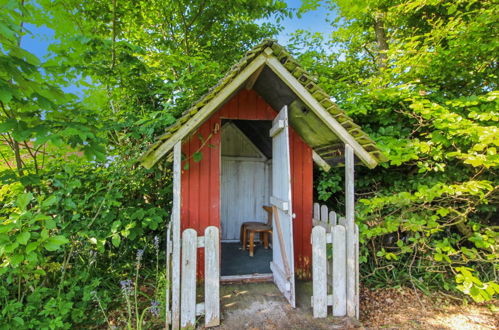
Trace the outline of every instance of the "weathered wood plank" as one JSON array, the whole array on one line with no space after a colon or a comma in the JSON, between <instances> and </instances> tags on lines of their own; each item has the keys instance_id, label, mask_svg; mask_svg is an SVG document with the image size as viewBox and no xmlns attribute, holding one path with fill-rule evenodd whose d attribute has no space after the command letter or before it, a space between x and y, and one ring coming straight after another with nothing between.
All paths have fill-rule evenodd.
<instances>
[{"instance_id":1,"label":"weathered wood plank","mask_svg":"<svg viewBox=\"0 0 499 330\"><path fill-rule=\"evenodd\" d=\"M171 236L171 222L167 224L166 239L166 260L165 275L166 279L165 292L165 323L166 329L171 322L170 298L171 286L171 255L172 251Z\"/></svg>"},{"instance_id":2,"label":"weathered wood plank","mask_svg":"<svg viewBox=\"0 0 499 330\"><path fill-rule=\"evenodd\" d=\"M271 196L270 198L270 202L272 205L277 207L283 211L288 211L289 209L289 203L278 198L274 196Z\"/></svg>"},{"instance_id":3,"label":"weathered wood plank","mask_svg":"<svg viewBox=\"0 0 499 330\"><path fill-rule=\"evenodd\" d=\"M366 151L342 125L327 112L324 108L288 70L281 64L277 58L270 56L265 63L285 82L315 114L319 116L323 121L345 144L349 144L353 146L358 157L370 168L374 168L378 162L370 153Z\"/></svg>"},{"instance_id":4,"label":"weathered wood plank","mask_svg":"<svg viewBox=\"0 0 499 330\"><path fill-rule=\"evenodd\" d=\"M273 204L273 218L272 253L273 263L271 263L271 269L274 275L274 281L279 289L288 300L291 306L295 307L294 249L292 217L292 193L290 159L288 115L287 106L284 106L279 113L273 120L273 127L279 126L278 122L282 120L284 123L284 128L272 138L272 193L271 204ZM281 276L280 270L284 270L285 276ZM276 203L277 198L282 203Z\"/></svg>"},{"instance_id":5,"label":"weathered wood plank","mask_svg":"<svg viewBox=\"0 0 499 330\"><path fill-rule=\"evenodd\" d=\"M337 216L335 211L330 211L329 214L329 224L332 226L337 225Z\"/></svg>"},{"instance_id":6,"label":"weathered wood plank","mask_svg":"<svg viewBox=\"0 0 499 330\"><path fill-rule=\"evenodd\" d=\"M218 228L214 226L206 227L205 234L205 326L208 327L218 326L220 322L220 256L219 232Z\"/></svg>"},{"instance_id":7,"label":"weathered wood plank","mask_svg":"<svg viewBox=\"0 0 499 330\"><path fill-rule=\"evenodd\" d=\"M326 205L322 205L321 207L320 214L320 219L322 223L328 224L328 207Z\"/></svg>"},{"instance_id":8,"label":"weathered wood plank","mask_svg":"<svg viewBox=\"0 0 499 330\"><path fill-rule=\"evenodd\" d=\"M173 190L172 223L172 307L171 305L172 315L171 319L172 329L179 329L180 323L180 253L181 249L180 230L180 217L181 195L181 146L182 142L180 139L174 147L173 176Z\"/></svg>"},{"instance_id":9,"label":"weathered wood plank","mask_svg":"<svg viewBox=\"0 0 499 330\"><path fill-rule=\"evenodd\" d=\"M355 295L356 307L356 315L357 321L360 317L360 287L359 278L360 274L359 259L359 228L357 224L355 224L355 255L356 277L356 291Z\"/></svg>"},{"instance_id":10,"label":"weathered wood plank","mask_svg":"<svg viewBox=\"0 0 499 330\"><path fill-rule=\"evenodd\" d=\"M328 172L331 168L331 167L317 152L313 151L312 154L313 161L326 172Z\"/></svg>"},{"instance_id":11,"label":"weathered wood plank","mask_svg":"<svg viewBox=\"0 0 499 330\"><path fill-rule=\"evenodd\" d=\"M312 300L313 310L313 316L316 318L323 318L327 317L327 266L326 231L322 226L313 227L312 234L312 263L313 271L312 269L313 283L313 296Z\"/></svg>"},{"instance_id":12,"label":"weathered wood plank","mask_svg":"<svg viewBox=\"0 0 499 330\"><path fill-rule=\"evenodd\" d=\"M272 127L269 133L270 137L273 137L278 134L284 129L285 125L285 121L283 120L278 120Z\"/></svg>"},{"instance_id":13,"label":"weathered wood plank","mask_svg":"<svg viewBox=\"0 0 499 330\"><path fill-rule=\"evenodd\" d=\"M333 291L333 316L346 316L346 275L346 236L345 227L338 225L333 227L332 237L333 235L333 265L332 269Z\"/></svg>"},{"instance_id":14,"label":"weathered wood plank","mask_svg":"<svg viewBox=\"0 0 499 330\"><path fill-rule=\"evenodd\" d=\"M182 262L181 285L181 323L181 328L192 328L195 326L196 316L196 277L197 255L197 233L193 228L185 229L182 235Z\"/></svg>"},{"instance_id":15,"label":"weathered wood plank","mask_svg":"<svg viewBox=\"0 0 499 330\"><path fill-rule=\"evenodd\" d=\"M314 203L313 206L313 219L315 219L319 221L320 221L320 204L318 203Z\"/></svg>"},{"instance_id":16,"label":"weathered wood plank","mask_svg":"<svg viewBox=\"0 0 499 330\"><path fill-rule=\"evenodd\" d=\"M351 317L355 317L356 313L356 300L355 296L356 278L355 253L355 243L354 238L355 234L354 219L354 154L353 149L348 143L345 146L345 207L346 229L346 245L347 267L346 265L347 273L347 316Z\"/></svg>"}]
</instances>

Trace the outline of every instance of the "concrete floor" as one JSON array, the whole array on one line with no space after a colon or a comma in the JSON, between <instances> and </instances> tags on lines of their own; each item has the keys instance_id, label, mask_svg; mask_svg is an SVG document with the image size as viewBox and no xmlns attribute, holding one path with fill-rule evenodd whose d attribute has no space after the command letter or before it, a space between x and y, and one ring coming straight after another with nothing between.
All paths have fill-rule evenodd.
<instances>
[{"instance_id":1,"label":"concrete floor","mask_svg":"<svg viewBox=\"0 0 499 330\"><path fill-rule=\"evenodd\" d=\"M297 298L296 296L297 308L293 309L279 291L276 286L272 283L230 284L221 286L221 300L222 322L219 329L229 330L238 329L328 329L338 328L341 329L356 328L360 328L360 324L346 318L336 318L330 317L323 319L314 319L312 315L312 309L310 304L311 298L312 286L312 282L297 282L296 286Z\"/></svg>"}]
</instances>

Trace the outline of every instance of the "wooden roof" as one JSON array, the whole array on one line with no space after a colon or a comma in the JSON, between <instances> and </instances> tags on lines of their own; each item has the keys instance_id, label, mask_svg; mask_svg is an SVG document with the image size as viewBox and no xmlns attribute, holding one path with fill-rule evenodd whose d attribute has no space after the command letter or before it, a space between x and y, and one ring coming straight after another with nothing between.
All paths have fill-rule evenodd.
<instances>
[{"instance_id":1,"label":"wooden roof","mask_svg":"<svg viewBox=\"0 0 499 330\"><path fill-rule=\"evenodd\" d=\"M313 77L303 69L289 53L274 40L266 40L251 50L236 64L229 71L214 87L180 117L175 124L169 127L145 153L141 158L141 162L146 168L150 168L162 157L170 152L175 144L193 131L198 127L236 93L242 88L255 89L274 109L278 110L283 106L288 104L290 124L315 151L315 157L333 166L343 163L343 147L346 142L351 145L358 159L371 169L386 159L374 142L351 118L332 101L330 96L318 85Z\"/></svg>"}]
</instances>

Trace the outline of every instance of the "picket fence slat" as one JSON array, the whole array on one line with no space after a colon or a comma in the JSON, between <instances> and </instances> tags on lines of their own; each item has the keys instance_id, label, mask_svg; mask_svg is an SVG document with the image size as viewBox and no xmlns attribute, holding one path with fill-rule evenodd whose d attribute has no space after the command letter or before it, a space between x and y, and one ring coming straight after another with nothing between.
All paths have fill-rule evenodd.
<instances>
[{"instance_id":1,"label":"picket fence slat","mask_svg":"<svg viewBox=\"0 0 499 330\"><path fill-rule=\"evenodd\" d=\"M181 296L180 321L181 328L192 328L195 326L196 312L196 277L197 255L197 232L193 229L189 228L184 231L182 235L182 251L181 286Z\"/></svg>"},{"instance_id":2,"label":"picket fence slat","mask_svg":"<svg viewBox=\"0 0 499 330\"><path fill-rule=\"evenodd\" d=\"M312 302L313 308L313 316L316 318L323 318L327 317L327 269L326 230L321 226L315 226L312 231L312 238L313 246L312 250L313 280L313 298Z\"/></svg>"},{"instance_id":3,"label":"picket fence slat","mask_svg":"<svg viewBox=\"0 0 499 330\"><path fill-rule=\"evenodd\" d=\"M320 218L321 222L325 223L326 225L328 222L328 207L326 205L322 205L320 211Z\"/></svg>"},{"instance_id":4,"label":"picket fence slat","mask_svg":"<svg viewBox=\"0 0 499 330\"><path fill-rule=\"evenodd\" d=\"M335 211L330 211L329 214L329 224L332 226L337 225L337 216Z\"/></svg>"},{"instance_id":5,"label":"picket fence slat","mask_svg":"<svg viewBox=\"0 0 499 330\"><path fill-rule=\"evenodd\" d=\"M217 227L211 226L206 228L205 233L205 310L205 326L208 327L216 326L220 324L220 301L219 297L220 273L219 237L219 231Z\"/></svg>"},{"instance_id":6,"label":"picket fence slat","mask_svg":"<svg viewBox=\"0 0 499 330\"><path fill-rule=\"evenodd\" d=\"M320 221L320 204L318 203L314 203L313 208L313 219L315 219L319 221Z\"/></svg>"},{"instance_id":7,"label":"picket fence slat","mask_svg":"<svg viewBox=\"0 0 499 330\"><path fill-rule=\"evenodd\" d=\"M347 223L346 217L339 217L335 211L328 211L327 207L318 203L314 203L314 211L313 228L311 240L312 244L312 251L313 284L314 292L311 301L313 307L314 317L323 317L327 316L327 306L333 306L333 316L353 316L359 319L359 230L357 225L353 223L355 229L350 231L346 228L351 226L353 222ZM332 258L327 259L327 251L324 256L321 260L319 251L322 251L320 239L314 237L314 231L321 232L325 230L325 252L329 243L332 247L333 254ZM347 239L351 245L353 243L352 251L348 252L349 249ZM348 308L353 309L353 315L350 315ZM322 281L322 275L326 276L326 281ZM352 292L348 292L350 282ZM320 271L325 267L326 271ZM353 266L354 270L348 269ZM349 173L350 178L353 173ZM349 191L353 191L350 186ZM351 205L349 205L350 211L351 213ZM324 291L324 284L326 288Z\"/></svg>"},{"instance_id":8,"label":"picket fence slat","mask_svg":"<svg viewBox=\"0 0 499 330\"><path fill-rule=\"evenodd\" d=\"M333 316L346 316L346 286L347 282L346 263L346 231L344 226L338 225L333 227L332 237L333 235L333 265L332 270L333 292Z\"/></svg>"}]
</instances>

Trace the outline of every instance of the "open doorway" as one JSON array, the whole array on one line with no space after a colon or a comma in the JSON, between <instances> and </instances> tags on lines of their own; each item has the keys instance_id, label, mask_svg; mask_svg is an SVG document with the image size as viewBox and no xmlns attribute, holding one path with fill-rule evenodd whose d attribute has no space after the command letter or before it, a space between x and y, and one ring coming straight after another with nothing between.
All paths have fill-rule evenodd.
<instances>
[{"instance_id":1,"label":"open doorway","mask_svg":"<svg viewBox=\"0 0 499 330\"><path fill-rule=\"evenodd\" d=\"M268 212L262 207L270 205L270 197L272 189L272 140L268 134L261 134L269 131L272 125L272 121L236 120L223 120L222 125L221 138L221 237L222 241L221 258L221 276L236 276L271 274L270 264L272 260L272 243L266 248L262 241L264 235L255 234L254 241L253 256L251 256L247 246L243 249L241 226L248 222L255 222L264 225L269 222Z\"/></svg>"}]
</instances>

